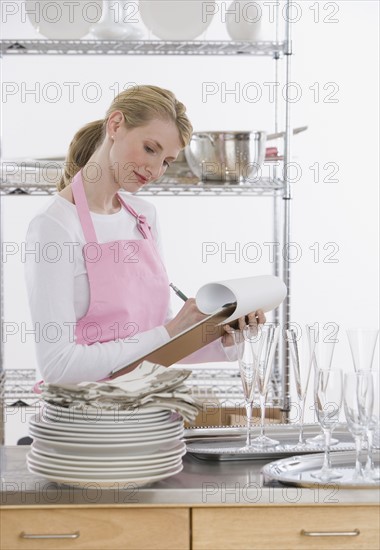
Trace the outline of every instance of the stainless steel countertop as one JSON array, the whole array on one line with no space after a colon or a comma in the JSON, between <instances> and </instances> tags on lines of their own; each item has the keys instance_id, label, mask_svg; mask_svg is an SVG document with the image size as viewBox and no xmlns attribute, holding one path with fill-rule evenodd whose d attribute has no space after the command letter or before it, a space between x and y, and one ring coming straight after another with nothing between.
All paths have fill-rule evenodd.
<instances>
[{"instance_id":1,"label":"stainless steel countertop","mask_svg":"<svg viewBox=\"0 0 380 550\"><path fill-rule=\"evenodd\" d=\"M26 454L29 450L29 446L10 446L1 448L1 505L56 505L168 505L182 506L225 505L291 505L308 504L312 505L331 504L380 504L380 491L376 489L346 489L338 488L331 484L325 487L305 488L287 487L275 482L265 483L260 472L263 465L268 462L260 460L219 462L203 461L196 459L189 455L184 456L184 468L181 473L146 488L137 488L133 484L115 485L115 489L104 489L91 482L84 489L60 485L28 472L26 464Z\"/></svg>"}]
</instances>

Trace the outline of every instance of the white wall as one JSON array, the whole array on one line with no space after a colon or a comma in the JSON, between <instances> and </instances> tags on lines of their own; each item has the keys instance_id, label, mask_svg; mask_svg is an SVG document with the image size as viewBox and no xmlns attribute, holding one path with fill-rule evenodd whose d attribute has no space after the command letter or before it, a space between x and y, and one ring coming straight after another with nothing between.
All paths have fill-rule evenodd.
<instances>
[{"instance_id":1,"label":"white wall","mask_svg":"<svg viewBox=\"0 0 380 550\"><path fill-rule=\"evenodd\" d=\"M345 328L355 326L378 327L378 63L378 1L319 2L319 22L316 17L315 2L299 1L300 19L293 26L294 52L291 80L297 84L302 96L292 104L292 126L308 125L310 129L293 140L292 155L302 170L302 178L294 184L292 240L299 245L302 256L292 268L292 319L296 322L336 322L341 330L335 361L344 369L352 368ZM273 104L268 102L268 89L263 82L274 82L274 63L269 58L235 57L80 57L4 56L2 82L13 83L19 92L3 98L2 151L4 158L64 155L75 130L88 121L102 117L113 97L116 83L121 87L130 82L151 83L172 89L187 106L195 129L274 129ZM167 198L149 198L159 211L165 246L167 264L171 279L187 293L194 294L199 285L210 280L270 272L272 268L264 242L272 240L271 198ZM5 262L5 321L31 328L19 254L15 254ZM3 239L21 245L29 221L47 198L33 197L2 197ZM206 242L226 243L227 247L256 241L262 248L262 258L254 264L229 255L224 263L220 254L202 262L202 244ZM32 336L21 341L20 333L9 338L5 346L5 368L32 368L35 364ZM244 94L228 95L223 104L221 93L202 98L202 87L208 82L215 82L219 89L237 89L254 82L261 86L263 98L253 104ZM5 24L3 38L32 38L38 36L28 21L20 22L16 14ZM42 88L51 81L57 83L63 91L58 103L47 102L42 94L22 96L21 89ZM228 39L220 15L216 15L204 39ZM92 102L82 95L88 82L96 82L101 92L99 100ZM77 82L74 102L69 101L67 82ZM266 24L264 38L273 38L273 26ZM335 182L328 181L331 165L336 167ZM320 179L313 182L318 166ZM174 297L174 308L182 304Z\"/></svg>"}]
</instances>

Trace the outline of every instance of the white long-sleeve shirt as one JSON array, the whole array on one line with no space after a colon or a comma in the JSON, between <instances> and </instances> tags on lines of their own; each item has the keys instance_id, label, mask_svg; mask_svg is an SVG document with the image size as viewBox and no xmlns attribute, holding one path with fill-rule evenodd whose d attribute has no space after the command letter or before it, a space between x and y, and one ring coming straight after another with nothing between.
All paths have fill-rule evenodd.
<instances>
[{"instance_id":1,"label":"white long-sleeve shirt","mask_svg":"<svg viewBox=\"0 0 380 550\"><path fill-rule=\"evenodd\" d=\"M41 337L36 343L37 363L45 382L64 383L75 383L102 379L115 369L120 368L167 342L170 338L165 326L161 326L139 333L131 342L118 340L88 345L77 344L75 340L75 326L77 321L87 313L90 300L90 291L87 272L82 252L85 240L75 205L59 195L55 195L46 207L34 217L29 226L26 239L25 276L32 321ZM135 240L143 238L137 228L135 218L123 208L118 212L109 216L90 212L99 243L121 240ZM126 201L137 212L146 216L149 225L158 250L162 257L162 249L155 209L152 204L134 195L123 195ZM188 357L183 362L195 363L229 360L219 339ZM165 324L173 317L169 307Z\"/></svg>"}]
</instances>

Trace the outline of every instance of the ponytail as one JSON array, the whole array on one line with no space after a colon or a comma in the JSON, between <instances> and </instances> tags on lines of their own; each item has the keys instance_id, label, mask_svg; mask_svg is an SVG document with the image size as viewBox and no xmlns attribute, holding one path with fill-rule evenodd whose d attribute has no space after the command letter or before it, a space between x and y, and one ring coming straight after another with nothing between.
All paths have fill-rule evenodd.
<instances>
[{"instance_id":1,"label":"ponytail","mask_svg":"<svg viewBox=\"0 0 380 550\"><path fill-rule=\"evenodd\" d=\"M80 169L84 167L104 137L104 120L97 120L86 125L77 132L70 144L68 153L65 161L63 174L57 186L59 192L63 189L70 184L72 179Z\"/></svg>"}]
</instances>

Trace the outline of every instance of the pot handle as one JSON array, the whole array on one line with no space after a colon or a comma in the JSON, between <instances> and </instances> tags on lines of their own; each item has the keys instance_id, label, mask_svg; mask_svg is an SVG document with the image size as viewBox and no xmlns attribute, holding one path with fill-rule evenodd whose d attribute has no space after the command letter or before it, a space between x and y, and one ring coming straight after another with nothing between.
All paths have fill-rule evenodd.
<instances>
[{"instance_id":1,"label":"pot handle","mask_svg":"<svg viewBox=\"0 0 380 550\"><path fill-rule=\"evenodd\" d=\"M268 134L267 137L267 141L276 139L281 138L285 136L286 132L277 132L279 133ZM293 129L293 135L295 135L302 132L307 130L308 128L308 126L302 126L304 127L300 127Z\"/></svg>"}]
</instances>

